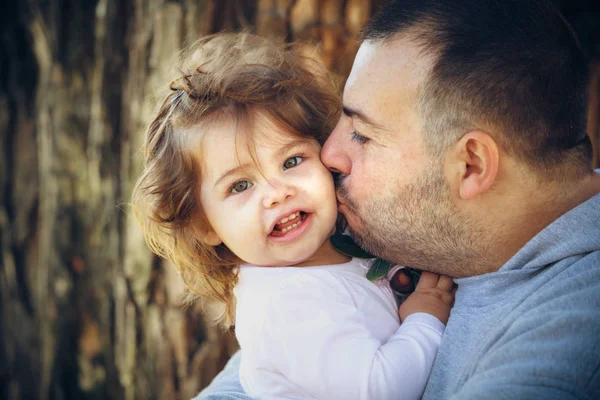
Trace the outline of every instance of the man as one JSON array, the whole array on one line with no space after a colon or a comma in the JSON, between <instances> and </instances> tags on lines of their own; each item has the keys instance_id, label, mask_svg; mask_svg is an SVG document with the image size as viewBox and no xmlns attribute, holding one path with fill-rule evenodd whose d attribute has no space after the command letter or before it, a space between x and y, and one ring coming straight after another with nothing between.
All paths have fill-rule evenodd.
<instances>
[{"instance_id":1,"label":"man","mask_svg":"<svg viewBox=\"0 0 600 400\"><path fill-rule=\"evenodd\" d=\"M348 221L353 237L364 247L383 258L406 265L456 277L458 287L455 304L424 397L428 399L534 398L571 399L600 399L600 176L591 169L591 144L586 135L587 65L572 31L549 2L533 0L406 0L392 1L369 22L344 91L344 113L321 152L324 163L337 174L339 208ZM236 379L238 356L199 398L246 398Z\"/></svg>"}]
</instances>

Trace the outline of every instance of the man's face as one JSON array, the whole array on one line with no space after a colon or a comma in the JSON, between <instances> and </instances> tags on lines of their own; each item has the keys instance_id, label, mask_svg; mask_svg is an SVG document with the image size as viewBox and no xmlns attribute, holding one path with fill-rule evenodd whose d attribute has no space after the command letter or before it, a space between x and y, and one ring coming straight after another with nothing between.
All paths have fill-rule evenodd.
<instances>
[{"instance_id":1,"label":"man's face","mask_svg":"<svg viewBox=\"0 0 600 400\"><path fill-rule=\"evenodd\" d=\"M377 255L394 262L444 273L454 272L443 266L454 262L454 236L462 233L461 216L454 206L442 172L442 159L428 153L422 130L423 124L417 111L418 92L429 71L430 60L420 55L418 47L406 41L396 40L388 44L367 42L361 45L345 87L343 97L344 113L323 148L321 155L323 162L331 169L340 173L337 183L339 210L347 219L352 235L361 245Z\"/></svg>"}]
</instances>

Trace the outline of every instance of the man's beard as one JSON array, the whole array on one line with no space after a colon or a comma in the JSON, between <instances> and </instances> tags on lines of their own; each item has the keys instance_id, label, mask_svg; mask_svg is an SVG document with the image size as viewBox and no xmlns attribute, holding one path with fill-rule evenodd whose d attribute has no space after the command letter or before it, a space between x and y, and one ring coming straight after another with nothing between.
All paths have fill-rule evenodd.
<instances>
[{"instance_id":1,"label":"man's beard","mask_svg":"<svg viewBox=\"0 0 600 400\"><path fill-rule=\"evenodd\" d=\"M340 199L349 209L347 217L349 233L359 245L378 257L403 265L456 277L476 275L482 266L491 262L483 246L485 232L474 224L452 201L449 188L444 180L441 168L431 165L416 181L398 192L374 192L361 208L351 196L344 185L344 177L336 178L337 193Z\"/></svg>"}]
</instances>

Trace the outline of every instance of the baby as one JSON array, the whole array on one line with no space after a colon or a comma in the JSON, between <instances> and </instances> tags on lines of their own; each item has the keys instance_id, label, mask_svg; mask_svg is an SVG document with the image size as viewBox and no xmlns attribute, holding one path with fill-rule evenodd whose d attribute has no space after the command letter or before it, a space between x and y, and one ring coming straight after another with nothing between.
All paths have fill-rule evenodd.
<instances>
[{"instance_id":1,"label":"baby","mask_svg":"<svg viewBox=\"0 0 600 400\"><path fill-rule=\"evenodd\" d=\"M321 65L299 54L294 48L248 34L213 34L197 42L183 60L182 76L171 83L172 92L164 100L147 131L145 143L145 169L134 190L133 205L151 250L175 263L189 289L203 297L220 302L225 307L219 322L234 329L242 351L240 379L245 392L259 399L306 398L331 399L418 399L425 387L453 301L453 284L451 278L424 272L414 293L398 308L386 281L371 282L364 278L372 260L352 258L337 251L329 240L336 226L337 206L333 177L319 159L320 149L338 116L340 102L334 82Z\"/></svg>"}]
</instances>

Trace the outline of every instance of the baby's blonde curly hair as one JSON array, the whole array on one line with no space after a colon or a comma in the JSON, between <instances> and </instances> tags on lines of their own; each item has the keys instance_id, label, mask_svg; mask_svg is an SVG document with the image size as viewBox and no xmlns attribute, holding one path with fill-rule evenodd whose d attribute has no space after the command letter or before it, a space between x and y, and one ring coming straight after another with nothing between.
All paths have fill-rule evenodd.
<instances>
[{"instance_id":1,"label":"baby's blonde curly hair","mask_svg":"<svg viewBox=\"0 0 600 400\"><path fill-rule=\"evenodd\" d=\"M143 148L144 170L133 191L132 202L134 213L142 228L148 245L154 253L172 262L178 269L189 291L203 298L215 300L223 305L223 312L218 319L226 328L234 323L235 307L233 288L237 281L236 269L240 261L225 245L209 246L204 239L210 228L198 196L201 183L201 160L197 159L199 153L191 143L199 143L200 129L191 129L218 116L246 119L257 113L265 115L286 131L303 137L312 138L323 144L338 118L340 101L337 82L317 61L300 54L298 48L246 33L222 33L202 38L182 54L180 76L171 82L169 94L164 98L147 129Z\"/></svg>"}]
</instances>

